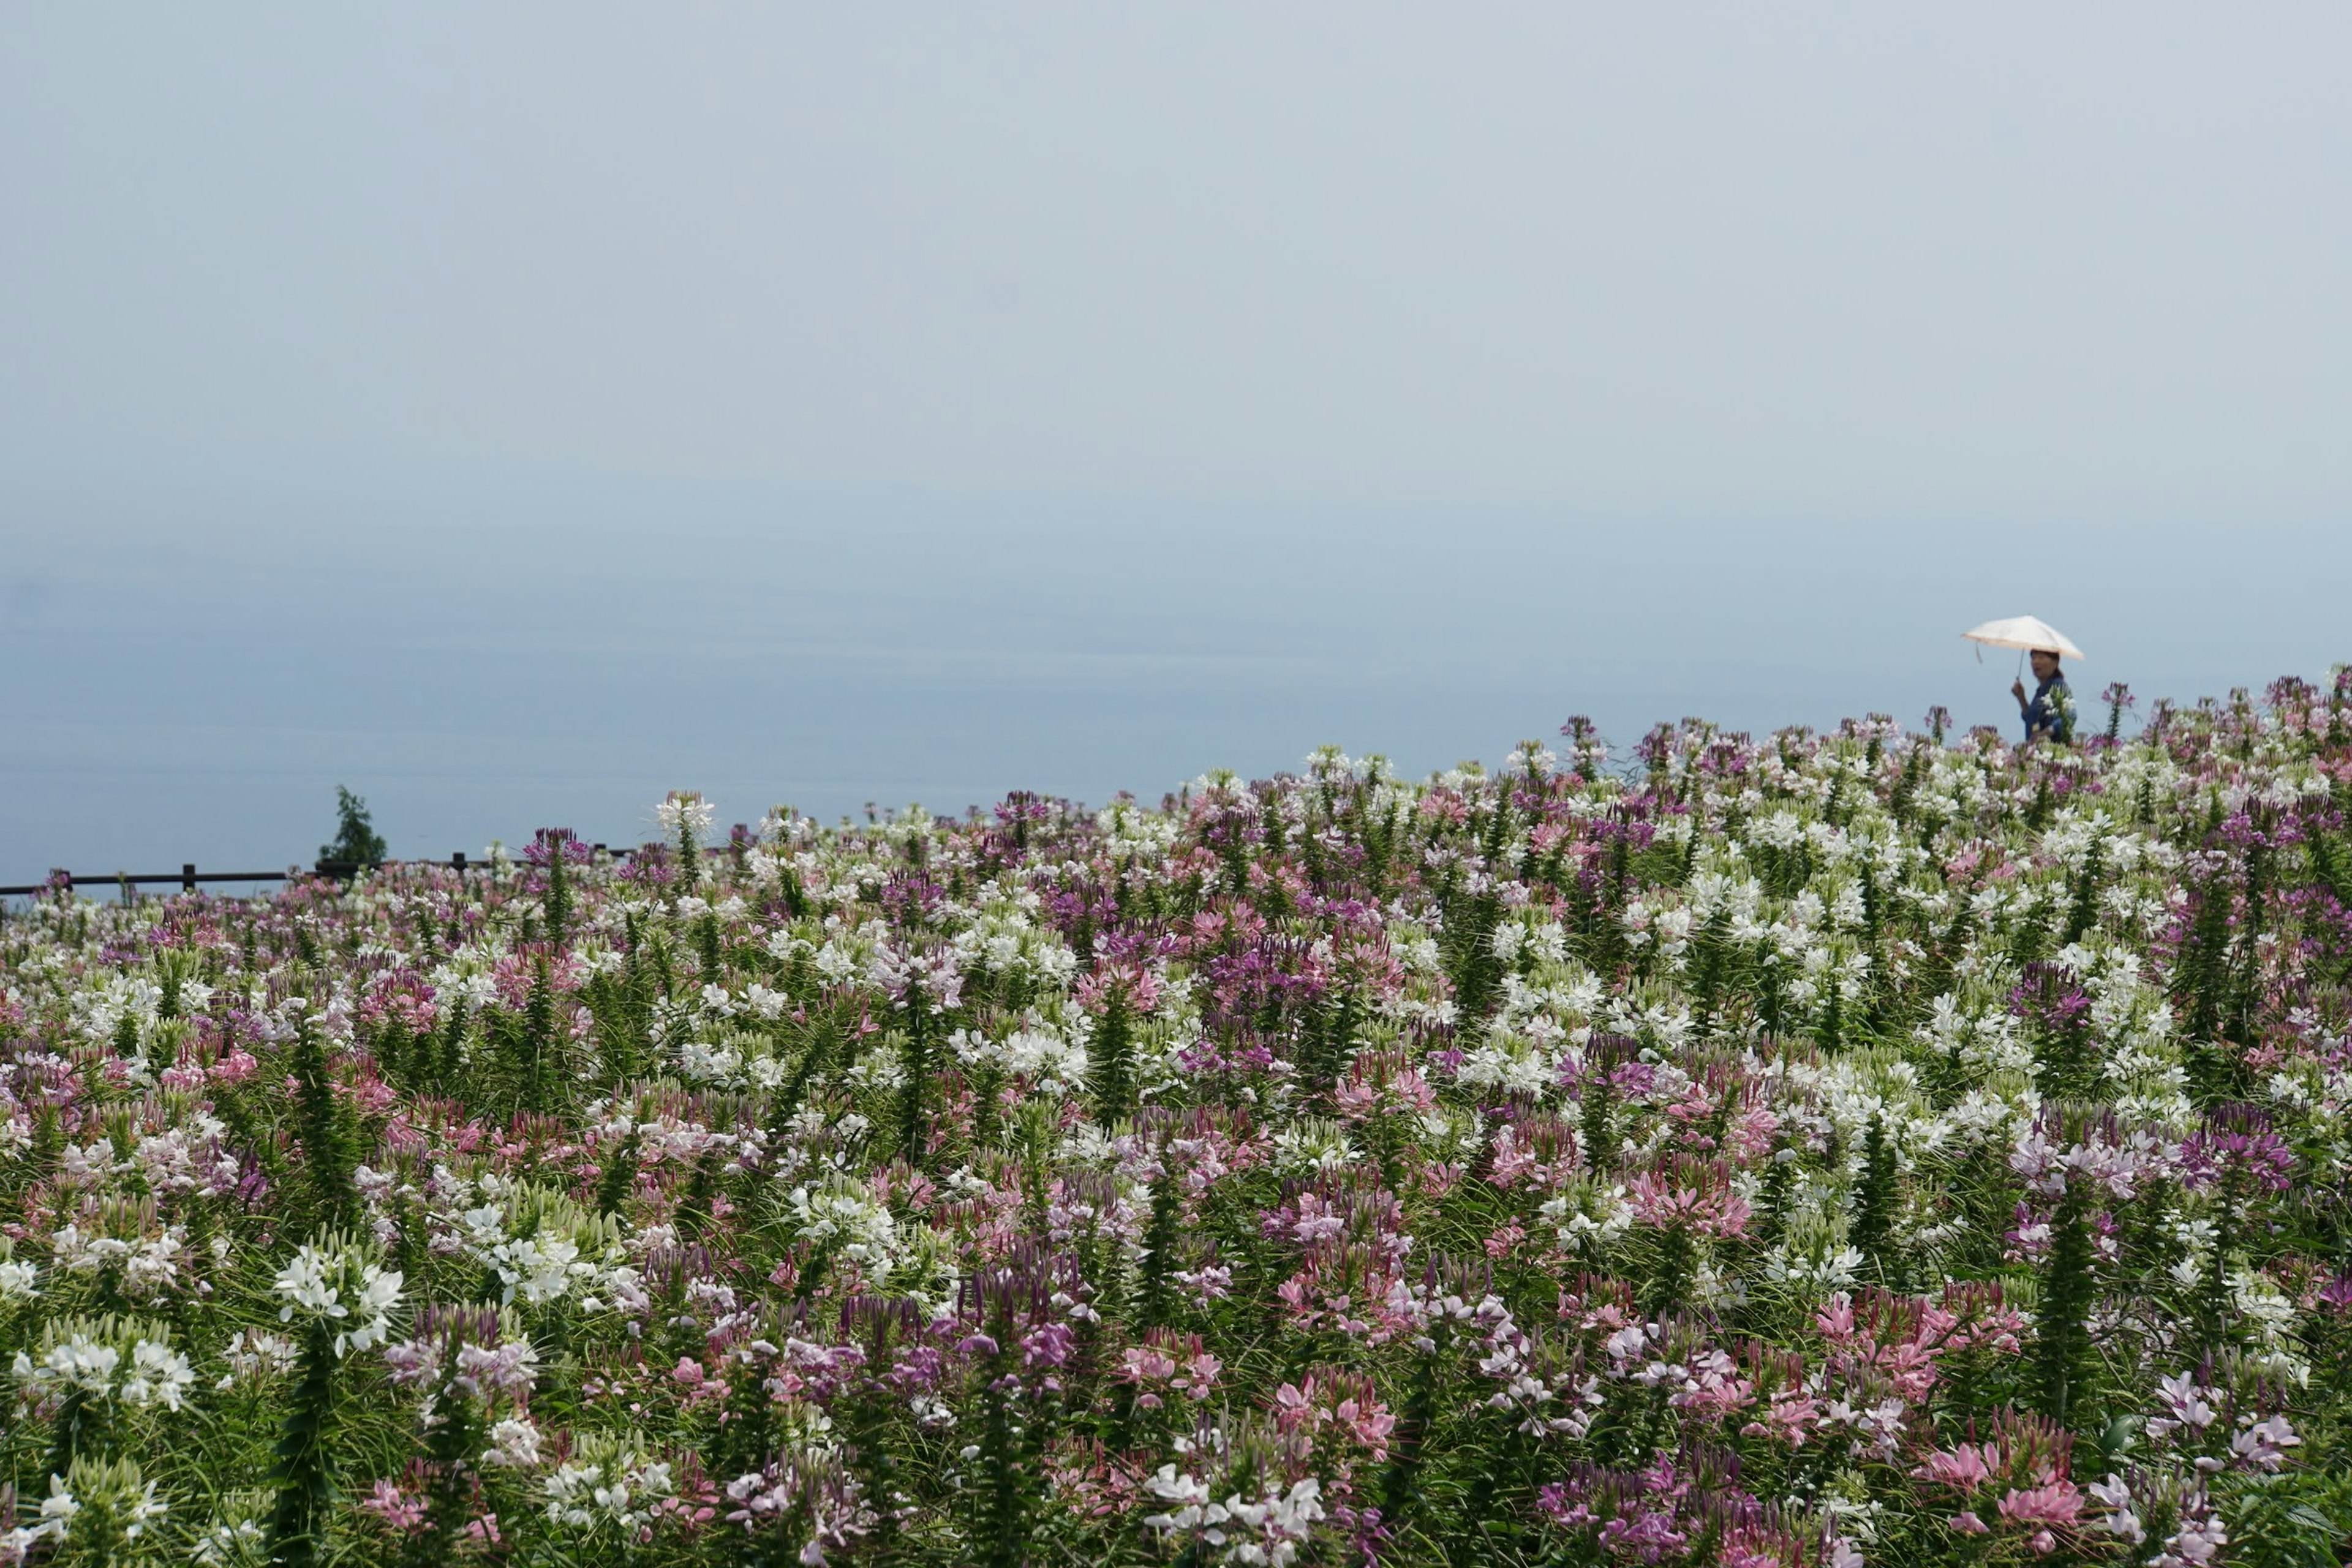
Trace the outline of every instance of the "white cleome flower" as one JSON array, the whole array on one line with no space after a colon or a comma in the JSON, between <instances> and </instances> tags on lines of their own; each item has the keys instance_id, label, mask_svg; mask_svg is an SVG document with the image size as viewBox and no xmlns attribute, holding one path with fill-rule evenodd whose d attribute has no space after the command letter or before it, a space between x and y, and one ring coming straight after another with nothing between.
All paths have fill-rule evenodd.
<instances>
[{"instance_id":1,"label":"white cleome flower","mask_svg":"<svg viewBox=\"0 0 2352 1568\"><path fill-rule=\"evenodd\" d=\"M278 1275L272 1288L284 1301L279 1321L290 1323L297 1316L346 1325L334 1335L334 1352L339 1357L351 1349L365 1350L383 1342L390 1335L389 1312L399 1301L404 1277L397 1271L386 1271L347 1247L326 1249L307 1243Z\"/></svg>"}]
</instances>

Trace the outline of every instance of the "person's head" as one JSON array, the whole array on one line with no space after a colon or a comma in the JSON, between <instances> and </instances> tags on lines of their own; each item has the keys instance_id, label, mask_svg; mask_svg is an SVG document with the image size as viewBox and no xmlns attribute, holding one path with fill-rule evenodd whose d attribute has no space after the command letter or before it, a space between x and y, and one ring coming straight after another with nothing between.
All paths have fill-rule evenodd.
<instances>
[{"instance_id":1,"label":"person's head","mask_svg":"<svg viewBox=\"0 0 2352 1568\"><path fill-rule=\"evenodd\" d=\"M2033 649L2030 656L2032 669L2038 680L2045 681L2058 675L2061 670L2061 657L2056 651L2043 649Z\"/></svg>"}]
</instances>

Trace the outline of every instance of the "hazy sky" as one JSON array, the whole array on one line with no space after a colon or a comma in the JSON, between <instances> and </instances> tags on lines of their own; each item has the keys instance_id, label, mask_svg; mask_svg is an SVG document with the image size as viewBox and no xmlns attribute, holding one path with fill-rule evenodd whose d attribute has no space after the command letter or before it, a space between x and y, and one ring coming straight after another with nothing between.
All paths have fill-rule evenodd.
<instances>
[{"instance_id":1,"label":"hazy sky","mask_svg":"<svg viewBox=\"0 0 2352 1568\"><path fill-rule=\"evenodd\" d=\"M2005 722L2007 668L1976 667L1953 634L1979 618L2036 612L2092 649L2077 680L2194 696L2352 656L2352 13L2340 5L536 6L11 6L0 27L0 882L138 861L307 857L339 779L367 792L398 849L439 853L563 819L595 837L634 837L660 788L701 784L731 820L782 798L829 813L874 798L956 810L1014 786L1152 795L1214 764L1268 772L1328 739L1425 770L1592 712L1626 742L1653 719L1699 710L1749 727L1941 702Z\"/></svg>"}]
</instances>

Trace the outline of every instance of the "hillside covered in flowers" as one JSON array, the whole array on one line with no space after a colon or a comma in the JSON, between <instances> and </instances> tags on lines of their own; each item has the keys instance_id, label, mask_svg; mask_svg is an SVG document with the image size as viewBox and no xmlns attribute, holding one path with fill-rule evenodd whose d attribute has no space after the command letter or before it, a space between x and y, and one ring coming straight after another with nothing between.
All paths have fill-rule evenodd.
<instances>
[{"instance_id":1,"label":"hillside covered in flowers","mask_svg":"<svg viewBox=\"0 0 2352 1568\"><path fill-rule=\"evenodd\" d=\"M782 808L729 833L690 792L658 806L659 841L614 858L556 828L481 867L390 866L257 899L37 900L0 922L0 1563L100 1563L1783 1564L2336 1563L2352 1521L2352 1214L2345 1174L2352 1058L2352 679L2137 714L2119 688L2076 749L1871 720L1755 739L1685 721L1612 760L1590 727L1416 784L1332 750L1270 782L1206 776L1158 805L1010 798L990 814L824 827Z\"/></svg>"}]
</instances>

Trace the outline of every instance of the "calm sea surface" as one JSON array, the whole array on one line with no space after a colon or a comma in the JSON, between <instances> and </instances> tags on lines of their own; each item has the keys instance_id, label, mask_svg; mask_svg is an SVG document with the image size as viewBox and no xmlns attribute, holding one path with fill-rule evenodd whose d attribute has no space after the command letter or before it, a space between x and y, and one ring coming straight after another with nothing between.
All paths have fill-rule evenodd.
<instances>
[{"instance_id":1,"label":"calm sea surface","mask_svg":"<svg viewBox=\"0 0 2352 1568\"><path fill-rule=\"evenodd\" d=\"M649 804L670 787L700 787L731 823L782 801L829 818L875 802L955 814L1020 786L1100 802L1123 788L1150 798L1219 765L1254 775L1295 766L1318 743L1385 753L1408 774L1484 757L1589 712L1622 749L1653 721L1696 712L1751 729L1881 710L1915 723L1937 701L1968 722L2013 723L2008 660L1978 663L1955 634L1992 615L2042 614L2095 656L2074 674L2084 698L2120 677L2145 693L2218 691L2352 656L2352 628L2333 598L2352 563L2341 532L2251 541L2211 530L2130 536L1979 526L1869 530L1522 517L1339 516L1121 504L973 502L919 496L811 497L744 487L442 478L430 480L24 479L0 490L0 883L34 879L54 865L99 871L306 860L331 834L337 783L363 793L395 854L444 856L557 824L612 843L650 834Z\"/></svg>"}]
</instances>

